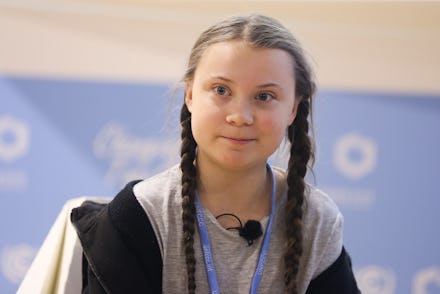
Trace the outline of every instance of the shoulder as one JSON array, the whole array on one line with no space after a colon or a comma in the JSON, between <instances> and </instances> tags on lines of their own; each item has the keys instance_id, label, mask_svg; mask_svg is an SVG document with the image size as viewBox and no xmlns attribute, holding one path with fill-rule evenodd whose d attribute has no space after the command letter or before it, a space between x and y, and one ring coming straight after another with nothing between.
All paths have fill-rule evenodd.
<instances>
[{"instance_id":1,"label":"shoulder","mask_svg":"<svg viewBox=\"0 0 440 294\"><path fill-rule=\"evenodd\" d=\"M108 221L116 227L124 227L124 223L131 220L143 216L138 213L133 214L133 211L139 212L139 205L137 205L136 200L133 196L132 190L134 185L140 181L134 181L129 183L110 201L104 202L100 202L87 200L80 204L82 205L71 210L71 220L77 231L86 233L100 222Z\"/></svg>"},{"instance_id":2,"label":"shoulder","mask_svg":"<svg viewBox=\"0 0 440 294\"><path fill-rule=\"evenodd\" d=\"M179 166L177 165L165 171L138 183L133 188L133 194L139 205L147 216L154 231L156 237L158 241L161 252L163 254L164 247L168 238L168 234L176 228L181 227L181 172Z\"/></svg>"},{"instance_id":3,"label":"shoulder","mask_svg":"<svg viewBox=\"0 0 440 294\"><path fill-rule=\"evenodd\" d=\"M140 181L134 181L129 183L108 203L99 203L92 201L86 201L82 203L80 207L74 208L71 212L71 220L85 249L89 248L89 242L92 247L96 244L95 238L110 239L119 239L124 242L131 242L135 243L142 241L145 243L150 243L151 239L154 239L154 234L151 228L150 221L134 196L133 191L133 187Z\"/></svg>"},{"instance_id":4,"label":"shoulder","mask_svg":"<svg viewBox=\"0 0 440 294\"><path fill-rule=\"evenodd\" d=\"M305 190L302 222L303 224L303 251L301 265L304 274L307 279L312 279L316 277L332 265L337 259L341 253L342 248L343 226L343 217L337 206L334 202L326 193L311 185L307 185ZM278 168L272 168L277 176L277 184L280 188L282 197L287 197L286 171Z\"/></svg>"},{"instance_id":5,"label":"shoulder","mask_svg":"<svg viewBox=\"0 0 440 294\"><path fill-rule=\"evenodd\" d=\"M146 204L157 202L165 201L168 195L177 195L180 191L180 186L181 172L177 164L169 169L154 176L150 178L144 180L140 182L133 186L133 192L136 198L143 207Z\"/></svg>"},{"instance_id":6,"label":"shoulder","mask_svg":"<svg viewBox=\"0 0 440 294\"><path fill-rule=\"evenodd\" d=\"M342 215L334 201L327 194L315 187L311 185L306 185L303 214L303 221L306 221L306 223L326 223L337 220L343 221ZM277 190L280 197L285 197L287 192L287 188L286 177L287 175L285 170L277 167L271 167L276 177Z\"/></svg>"},{"instance_id":7,"label":"shoulder","mask_svg":"<svg viewBox=\"0 0 440 294\"><path fill-rule=\"evenodd\" d=\"M167 214L174 214L178 213L181 206L181 180L181 172L178 165L176 165L167 170L152 177L142 181L133 186L133 190L132 191L135 198L149 218L152 223L157 221L162 223L165 222L163 225L168 221ZM164 228L155 228L157 234Z\"/></svg>"},{"instance_id":8,"label":"shoulder","mask_svg":"<svg viewBox=\"0 0 440 294\"><path fill-rule=\"evenodd\" d=\"M306 294L330 293L353 294L360 294L352 269L352 265L350 256L343 248L341 253L335 262L317 277L313 280L312 280L307 289Z\"/></svg>"},{"instance_id":9,"label":"shoulder","mask_svg":"<svg viewBox=\"0 0 440 294\"><path fill-rule=\"evenodd\" d=\"M333 200L327 194L315 187L308 185L306 189L304 205L304 216L303 216L305 224L310 224L316 226L318 223L325 227L330 228L336 224L342 227L343 223L343 217L339 209Z\"/></svg>"},{"instance_id":10,"label":"shoulder","mask_svg":"<svg viewBox=\"0 0 440 294\"><path fill-rule=\"evenodd\" d=\"M334 202L328 195L315 187L309 186L308 191L305 195L303 222L304 230L304 257L312 272L313 279L320 274L336 261L340 254L343 246L343 216Z\"/></svg>"},{"instance_id":11,"label":"shoulder","mask_svg":"<svg viewBox=\"0 0 440 294\"><path fill-rule=\"evenodd\" d=\"M71 215L71 220L78 234L87 263L82 266L87 266L93 271L93 275L97 277L101 286L106 289L111 289L121 293L146 292L150 289L160 292L160 288L162 261L159 247L149 220L142 208L134 197L133 188L138 181L128 183L125 188L120 191L114 199L107 204L86 201L79 207L72 210ZM83 284L86 281L83 276ZM112 258L107 257L111 254Z\"/></svg>"}]
</instances>

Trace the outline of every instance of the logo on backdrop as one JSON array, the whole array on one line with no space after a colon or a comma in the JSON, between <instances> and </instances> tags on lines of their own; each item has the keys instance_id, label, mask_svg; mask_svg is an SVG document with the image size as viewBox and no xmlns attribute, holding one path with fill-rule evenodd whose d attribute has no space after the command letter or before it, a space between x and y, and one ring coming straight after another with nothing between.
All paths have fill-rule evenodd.
<instances>
[{"instance_id":1,"label":"logo on backdrop","mask_svg":"<svg viewBox=\"0 0 440 294\"><path fill-rule=\"evenodd\" d=\"M350 132L338 138L333 147L333 159L336 169L343 175L351 181L356 181L363 178L375 170L378 158L378 149L376 141L372 138L363 135L358 132ZM334 199L337 204L348 208L359 209L369 209L374 205L376 197L375 191L371 188L365 187L322 187Z\"/></svg>"},{"instance_id":2,"label":"logo on backdrop","mask_svg":"<svg viewBox=\"0 0 440 294\"><path fill-rule=\"evenodd\" d=\"M415 276L413 280L413 294L419 294L440 293L440 267L436 266L433 266L428 268L418 271Z\"/></svg>"},{"instance_id":3,"label":"logo on backdrop","mask_svg":"<svg viewBox=\"0 0 440 294\"><path fill-rule=\"evenodd\" d=\"M36 254L36 250L31 246L27 244L19 244L11 246L4 247L1 251L0 259L1 265L1 270L5 278L12 283L18 284L21 282L30 266L33 259Z\"/></svg>"},{"instance_id":4,"label":"logo on backdrop","mask_svg":"<svg viewBox=\"0 0 440 294\"><path fill-rule=\"evenodd\" d=\"M357 270L355 272L357 282L360 289L363 293L376 294L391 294L395 293L396 283L396 276L393 270L374 265L369 265L371 266L364 267Z\"/></svg>"},{"instance_id":5,"label":"logo on backdrop","mask_svg":"<svg viewBox=\"0 0 440 294\"><path fill-rule=\"evenodd\" d=\"M343 175L350 179L355 180L359 179L367 175L373 171L377 164L377 143L372 139L355 132L340 137L336 142L334 146L334 161L337 168Z\"/></svg>"},{"instance_id":6,"label":"logo on backdrop","mask_svg":"<svg viewBox=\"0 0 440 294\"><path fill-rule=\"evenodd\" d=\"M120 123L114 122L107 122L97 134L94 140L93 147L94 154L99 158L109 160L110 164L106 174L106 181L115 186L121 186L131 180L145 178L165 169L176 163L178 159L178 144L172 140L133 136Z\"/></svg>"},{"instance_id":7,"label":"logo on backdrop","mask_svg":"<svg viewBox=\"0 0 440 294\"><path fill-rule=\"evenodd\" d=\"M27 125L22 121L9 115L5 115L0 117L0 160L6 162L10 162L15 160L21 157L27 153L29 145L29 129Z\"/></svg>"},{"instance_id":8,"label":"logo on backdrop","mask_svg":"<svg viewBox=\"0 0 440 294\"><path fill-rule=\"evenodd\" d=\"M27 154L30 144L30 130L27 124L22 120L8 114L0 116L0 163L4 163L5 165L0 165L0 191L12 191L23 190L27 185L27 176L26 172L20 169L12 168L8 167L6 170L5 166L21 158Z\"/></svg>"}]
</instances>

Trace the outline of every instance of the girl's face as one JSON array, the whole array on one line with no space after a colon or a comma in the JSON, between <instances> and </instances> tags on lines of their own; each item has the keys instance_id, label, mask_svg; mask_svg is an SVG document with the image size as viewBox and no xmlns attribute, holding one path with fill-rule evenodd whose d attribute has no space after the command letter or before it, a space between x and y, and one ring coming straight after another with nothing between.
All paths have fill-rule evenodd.
<instances>
[{"instance_id":1,"label":"girl's face","mask_svg":"<svg viewBox=\"0 0 440 294\"><path fill-rule=\"evenodd\" d=\"M207 48L201 58L195 72L194 79L188 82L185 97L185 102L192 115L192 133L198 145L197 162L205 166L210 165L227 169L237 170L259 166L265 166L268 158L279 146L285 134L287 128L294 120L299 99L295 99L294 63L291 56L285 51L278 49L251 48L244 41L229 41L214 44Z\"/></svg>"}]
</instances>

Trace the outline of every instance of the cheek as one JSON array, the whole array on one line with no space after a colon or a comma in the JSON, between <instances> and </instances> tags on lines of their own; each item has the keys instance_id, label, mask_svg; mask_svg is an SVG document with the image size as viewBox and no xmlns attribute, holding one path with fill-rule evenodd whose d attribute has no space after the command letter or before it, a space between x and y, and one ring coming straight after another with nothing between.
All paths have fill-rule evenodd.
<instances>
[{"instance_id":1,"label":"cheek","mask_svg":"<svg viewBox=\"0 0 440 294\"><path fill-rule=\"evenodd\" d=\"M222 112L222 108L218 106L209 94L203 91L195 91L193 95L192 106L192 112L193 116L195 116L198 121L203 121L209 124L211 120L217 119L221 116Z\"/></svg>"},{"instance_id":2,"label":"cheek","mask_svg":"<svg viewBox=\"0 0 440 294\"><path fill-rule=\"evenodd\" d=\"M193 120L195 120L199 123L201 123L210 124L212 120L216 119L219 115L219 111L207 102L202 102L194 101L193 105L192 106L192 116Z\"/></svg>"},{"instance_id":3,"label":"cheek","mask_svg":"<svg viewBox=\"0 0 440 294\"><path fill-rule=\"evenodd\" d=\"M196 141L201 139L201 137L206 137L207 134L211 132L215 132L216 129L219 128L220 124L221 115L217 109L207 104L197 100L193 100L192 108L191 121L193 134Z\"/></svg>"},{"instance_id":4,"label":"cheek","mask_svg":"<svg viewBox=\"0 0 440 294\"><path fill-rule=\"evenodd\" d=\"M282 139L285 135L288 125L288 120L286 119L281 119L281 117L272 115L265 118L265 119L261 120L261 125L263 126L265 133L280 141L282 140Z\"/></svg>"}]
</instances>

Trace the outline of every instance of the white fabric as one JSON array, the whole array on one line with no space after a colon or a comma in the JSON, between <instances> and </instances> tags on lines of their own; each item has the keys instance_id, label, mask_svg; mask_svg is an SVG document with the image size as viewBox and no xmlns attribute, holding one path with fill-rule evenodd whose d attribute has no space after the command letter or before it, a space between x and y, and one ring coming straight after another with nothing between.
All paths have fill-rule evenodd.
<instances>
[{"instance_id":1,"label":"white fabric","mask_svg":"<svg viewBox=\"0 0 440 294\"><path fill-rule=\"evenodd\" d=\"M70 213L72 209L79 206L86 200L90 200L98 202L108 202L108 199L87 197L81 197L67 201L56 219L30 267L16 294L28 294L32 293L47 294L51 293L76 294L81 293L82 281L81 271L82 249L75 230L70 221Z\"/></svg>"}]
</instances>

